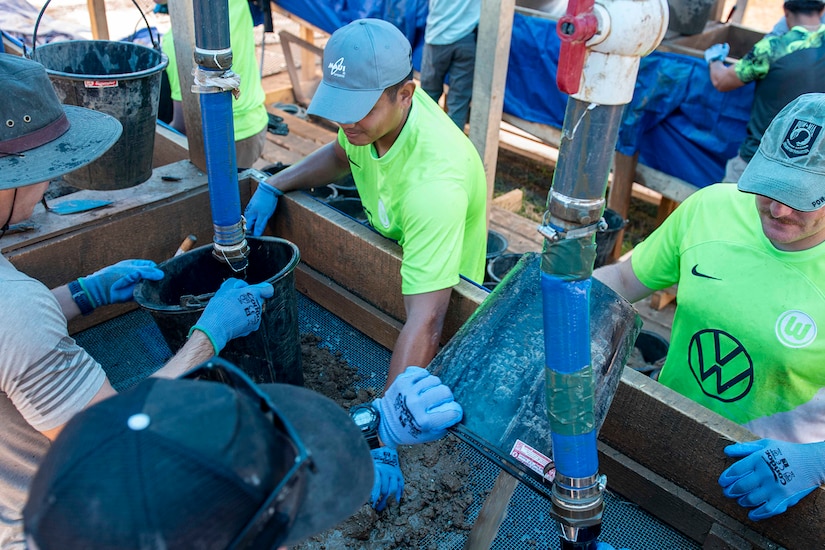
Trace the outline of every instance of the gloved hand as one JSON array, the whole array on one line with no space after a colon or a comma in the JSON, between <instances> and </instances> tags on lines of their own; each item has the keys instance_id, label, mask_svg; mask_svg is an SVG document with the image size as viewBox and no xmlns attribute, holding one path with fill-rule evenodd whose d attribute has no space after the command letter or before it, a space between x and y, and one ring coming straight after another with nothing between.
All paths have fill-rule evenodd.
<instances>
[{"instance_id":1,"label":"gloved hand","mask_svg":"<svg viewBox=\"0 0 825 550\"><path fill-rule=\"evenodd\" d=\"M266 227L267 222L273 214L277 206L279 197L283 195L283 191L261 181L245 209L244 216L246 220L247 230L254 236L258 236L262 235Z\"/></svg>"},{"instance_id":2,"label":"gloved hand","mask_svg":"<svg viewBox=\"0 0 825 550\"><path fill-rule=\"evenodd\" d=\"M399 504L404 488L404 477L400 468L399 459L396 450L384 446L371 450L374 468L374 482L371 494L370 504L378 512L383 511L387 505L389 497L394 496Z\"/></svg>"},{"instance_id":3,"label":"gloved hand","mask_svg":"<svg viewBox=\"0 0 825 550\"><path fill-rule=\"evenodd\" d=\"M596 546L596 550L616 550L613 546L607 543L599 541ZM621 550L629 550L631 549L624 548L622 549L618 549Z\"/></svg>"},{"instance_id":4,"label":"gloved hand","mask_svg":"<svg viewBox=\"0 0 825 550\"><path fill-rule=\"evenodd\" d=\"M135 285L140 281L144 279L157 281L163 279L164 272L157 268L155 261L135 259L134 260L125 260L104 268L88 276L78 278L78 282L87 295L92 306L96 308L105 305L132 301Z\"/></svg>"},{"instance_id":5,"label":"gloved hand","mask_svg":"<svg viewBox=\"0 0 825 550\"><path fill-rule=\"evenodd\" d=\"M446 429L460 421L463 414L462 407L456 402L450 389L442 383L439 378L420 367L410 366L390 385L383 398L374 399L373 405L380 412L379 436L383 444L393 449L400 445L410 445L438 440L446 434Z\"/></svg>"},{"instance_id":6,"label":"gloved hand","mask_svg":"<svg viewBox=\"0 0 825 550\"><path fill-rule=\"evenodd\" d=\"M197 322L189 331L189 336L196 329L205 333L212 343L217 356L231 339L248 335L259 328L262 312L263 300L270 297L275 293L272 285L268 283L261 283L250 285L244 281L237 279L231 278L224 281L220 288L210 300Z\"/></svg>"},{"instance_id":7,"label":"gloved hand","mask_svg":"<svg viewBox=\"0 0 825 550\"><path fill-rule=\"evenodd\" d=\"M749 512L748 517L755 521L768 518L782 513L802 499L825 481L825 442L805 444L779 441L768 439L762 439L755 441L730 445L725 448L725 455L732 457L744 457L725 470L718 480L725 496L736 499L741 506L754 509Z\"/></svg>"},{"instance_id":8,"label":"gloved hand","mask_svg":"<svg viewBox=\"0 0 825 550\"><path fill-rule=\"evenodd\" d=\"M720 43L713 45L704 51L704 60L709 64L715 61L723 61L728 56L730 49L729 43Z\"/></svg>"}]
</instances>

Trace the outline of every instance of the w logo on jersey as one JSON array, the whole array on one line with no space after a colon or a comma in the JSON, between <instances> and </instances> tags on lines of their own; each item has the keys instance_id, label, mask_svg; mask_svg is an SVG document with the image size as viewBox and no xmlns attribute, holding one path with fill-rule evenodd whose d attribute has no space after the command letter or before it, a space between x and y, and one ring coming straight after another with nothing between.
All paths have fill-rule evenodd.
<instances>
[{"instance_id":1,"label":"w logo on jersey","mask_svg":"<svg viewBox=\"0 0 825 550\"><path fill-rule=\"evenodd\" d=\"M775 332L778 340L787 347L794 348L800 348L805 347L812 343L816 336L817 332L817 328L813 319L807 314L801 311L795 310L790 310L781 314L777 320L775 327Z\"/></svg>"}]
</instances>

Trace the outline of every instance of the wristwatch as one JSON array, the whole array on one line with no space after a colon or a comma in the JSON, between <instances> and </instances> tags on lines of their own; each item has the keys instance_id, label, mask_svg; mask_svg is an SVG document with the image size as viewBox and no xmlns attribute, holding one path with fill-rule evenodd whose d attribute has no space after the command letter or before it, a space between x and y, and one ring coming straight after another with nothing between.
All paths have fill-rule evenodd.
<instances>
[{"instance_id":1,"label":"wristwatch","mask_svg":"<svg viewBox=\"0 0 825 550\"><path fill-rule=\"evenodd\" d=\"M360 430L371 450L380 447L378 432L378 428L380 423L380 413L370 402L352 407L349 412L351 417Z\"/></svg>"}]
</instances>

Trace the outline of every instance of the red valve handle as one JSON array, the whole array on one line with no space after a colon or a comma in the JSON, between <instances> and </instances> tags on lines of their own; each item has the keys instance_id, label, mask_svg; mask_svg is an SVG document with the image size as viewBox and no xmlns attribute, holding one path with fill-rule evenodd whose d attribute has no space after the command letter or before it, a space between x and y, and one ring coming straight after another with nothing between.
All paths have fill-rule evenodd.
<instances>
[{"instance_id":1,"label":"red valve handle","mask_svg":"<svg viewBox=\"0 0 825 550\"><path fill-rule=\"evenodd\" d=\"M558 22L556 30L561 42L557 74L557 85L562 92L573 95L579 91L586 50L586 43L596 32L598 28L598 21L593 12L594 0L569 0L566 13Z\"/></svg>"}]
</instances>

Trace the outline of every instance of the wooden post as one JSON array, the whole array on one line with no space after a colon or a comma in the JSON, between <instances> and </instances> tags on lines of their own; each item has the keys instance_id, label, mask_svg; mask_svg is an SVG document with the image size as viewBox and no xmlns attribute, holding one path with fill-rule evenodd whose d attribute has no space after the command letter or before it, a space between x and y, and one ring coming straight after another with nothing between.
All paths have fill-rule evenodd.
<instances>
[{"instance_id":1,"label":"wooden post","mask_svg":"<svg viewBox=\"0 0 825 550\"><path fill-rule=\"evenodd\" d=\"M488 195L487 215L489 220L496 167L500 126L503 108L503 102L511 39L515 0L482 0L481 12L479 24L471 108L469 137L476 147L482 159L487 177Z\"/></svg>"},{"instance_id":2,"label":"wooden post","mask_svg":"<svg viewBox=\"0 0 825 550\"><path fill-rule=\"evenodd\" d=\"M614 156L613 176L607 200L607 207L613 210L617 213L624 219L626 219L629 209L632 187L635 177L638 160L638 152L632 156L628 156L615 151ZM618 232L617 241L611 256L614 261L618 259L621 255L624 228Z\"/></svg>"},{"instance_id":3,"label":"wooden post","mask_svg":"<svg viewBox=\"0 0 825 550\"><path fill-rule=\"evenodd\" d=\"M200 106L199 95L190 92L194 79L192 72L195 66L194 57L195 38L193 5L190 1L182 0L169 0L168 4L174 39L174 48L180 85L189 152L190 161L202 171L206 171L206 167Z\"/></svg>"},{"instance_id":4,"label":"wooden post","mask_svg":"<svg viewBox=\"0 0 825 550\"><path fill-rule=\"evenodd\" d=\"M109 40L109 35L106 11L104 0L87 0L87 6L90 18L90 24L93 39L105 40Z\"/></svg>"}]
</instances>

